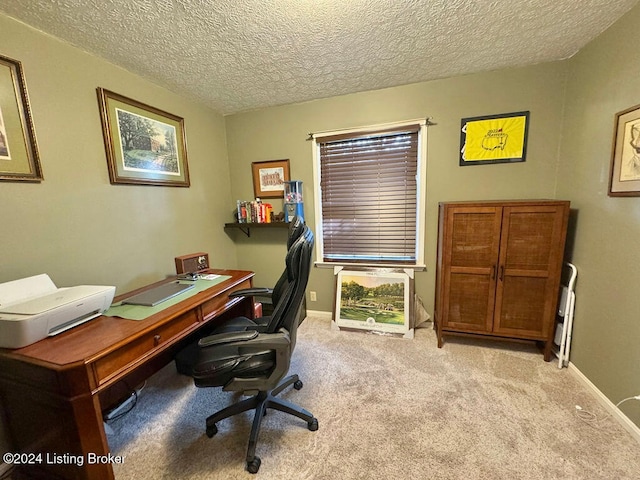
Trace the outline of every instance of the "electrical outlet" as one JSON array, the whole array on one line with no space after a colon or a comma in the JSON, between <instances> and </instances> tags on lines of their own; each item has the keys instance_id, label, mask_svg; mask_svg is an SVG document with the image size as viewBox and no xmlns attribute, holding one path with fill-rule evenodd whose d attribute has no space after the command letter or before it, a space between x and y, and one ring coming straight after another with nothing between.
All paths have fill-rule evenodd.
<instances>
[{"instance_id":1,"label":"electrical outlet","mask_svg":"<svg viewBox=\"0 0 640 480\"><path fill-rule=\"evenodd\" d=\"M310 301L317 301L317 296L315 291L310 291Z\"/></svg>"}]
</instances>

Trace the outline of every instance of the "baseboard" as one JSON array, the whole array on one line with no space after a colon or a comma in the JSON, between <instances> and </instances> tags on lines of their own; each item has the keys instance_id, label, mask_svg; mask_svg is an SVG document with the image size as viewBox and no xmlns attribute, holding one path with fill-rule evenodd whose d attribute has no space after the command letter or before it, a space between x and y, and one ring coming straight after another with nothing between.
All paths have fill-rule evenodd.
<instances>
[{"instance_id":1,"label":"baseboard","mask_svg":"<svg viewBox=\"0 0 640 480\"><path fill-rule=\"evenodd\" d=\"M572 374L586 386L601 404L634 438L634 439L640 443L640 428L636 425L589 380L573 363L569 362L568 369Z\"/></svg>"},{"instance_id":2,"label":"baseboard","mask_svg":"<svg viewBox=\"0 0 640 480\"><path fill-rule=\"evenodd\" d=\"M324 319L331 320L333 319L333 314L332 312L322 311L311 310L307 310L306 314L307 314L308 317L316 317Z\"/></svg>"}]
</instances>

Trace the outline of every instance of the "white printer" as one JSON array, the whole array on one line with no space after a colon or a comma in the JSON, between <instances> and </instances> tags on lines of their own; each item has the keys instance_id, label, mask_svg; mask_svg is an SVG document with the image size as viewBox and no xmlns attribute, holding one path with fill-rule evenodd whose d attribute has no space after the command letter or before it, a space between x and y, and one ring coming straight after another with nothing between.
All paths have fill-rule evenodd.
<instances>
[{"instance_id":1,"label":"white printer","mask_svg":"<svg viewBox=\"0 0 640 480\"><path fill-rule=\"evenodd\" d=\"M116 288L112 286L97 286L83 285L58 289L46 273L0 284L0 348L20 348L36 342L48 336L52 336L99 316L110 307Z\"/></svg>"}]
</instances>

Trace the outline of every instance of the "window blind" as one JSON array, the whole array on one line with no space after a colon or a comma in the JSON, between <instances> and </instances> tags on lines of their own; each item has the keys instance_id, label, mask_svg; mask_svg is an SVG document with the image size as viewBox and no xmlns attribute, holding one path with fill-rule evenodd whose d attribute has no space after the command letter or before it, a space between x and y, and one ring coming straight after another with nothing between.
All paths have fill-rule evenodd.
<instances>
[{"instance_id":1,"label":"window blind","mask_svg":"<svg viewBox=\"0 0 640 480\"><path fill-rule=\"evenodd\" d=\"M320 179L322 210L323 255L325 262L398 263L414 264L416 260L416 236L418 140L419 125L411 125L397 129L349 134L318 139L320 158Z\"/></svg>"}]
</instances>

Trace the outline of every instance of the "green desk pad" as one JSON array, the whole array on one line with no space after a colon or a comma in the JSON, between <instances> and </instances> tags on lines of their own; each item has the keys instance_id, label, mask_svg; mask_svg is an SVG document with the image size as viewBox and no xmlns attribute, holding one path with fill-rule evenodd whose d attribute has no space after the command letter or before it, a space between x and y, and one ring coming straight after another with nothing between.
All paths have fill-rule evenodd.
<instances>
[{"instance_id":1,"label":"green desk pad","mask_svg":"<svg viewBox=\"0 0 640 480\"><path fill-rule=\"evenodd\" d=\"M203 291L232 277L225 275L221 275L211 280L199 279L194 282L185 281L180 283L193 284L194 287L154 306L129 305L118 302L111 305L103 314L104 316L119 317L131 320L143 320L198 293Z\"/></svg>"}]
</instances>

